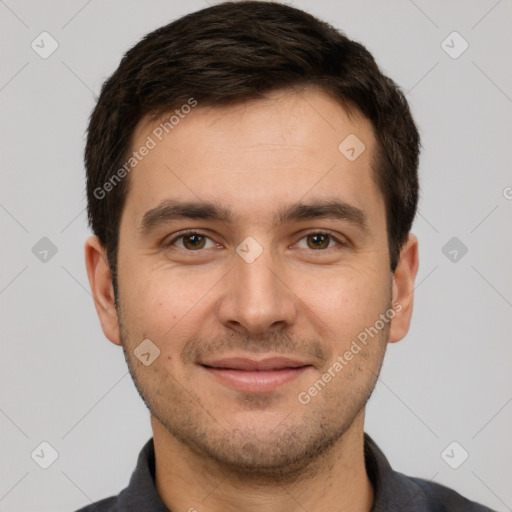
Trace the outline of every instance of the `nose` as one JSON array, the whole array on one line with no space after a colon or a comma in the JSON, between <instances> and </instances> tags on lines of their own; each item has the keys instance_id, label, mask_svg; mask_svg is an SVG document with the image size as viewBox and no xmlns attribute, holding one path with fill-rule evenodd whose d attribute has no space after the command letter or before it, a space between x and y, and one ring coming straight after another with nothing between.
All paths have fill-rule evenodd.
<instances>
[{"instance_id":1,"label":"nose","mask_svg":"<svg viewBox=\"0 0 512 512\"><path fill-rule=\"evenodd\" d=\"M233 270L229 274L228 283L220 301L218 308L219 321L228 328L235 330L242 334L263 334L272 330L282 330L288 328L294 323L297 316L297 309L298 299L290 287L280 265L277 265L270 251L265 249L262 254L254 261L250 263L246 261L241 257L236 257Z\"/></svg>"}]
</instances>

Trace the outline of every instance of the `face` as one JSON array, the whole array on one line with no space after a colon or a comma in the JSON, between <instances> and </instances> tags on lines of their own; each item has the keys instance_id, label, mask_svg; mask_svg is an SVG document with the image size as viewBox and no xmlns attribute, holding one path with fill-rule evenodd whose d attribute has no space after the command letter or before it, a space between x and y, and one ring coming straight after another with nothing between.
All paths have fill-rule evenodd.
<instances>
[{"instance_id":1,"label":"face","mask_svg":"<svg viewBox=\"0 0 512 512\"><path fill-rule=\"evenodd\" d=\"M88 256L88 269L104 331L111 341L122 345L135 384L152 414L153 422L194 452L236 469L263 473L299 469L333 446L361 415L376 381L388 340L397 341L407 330L411 306L400 280L403 262L394 276L390 271L384 200L373 179L372 160L377 146L371 125L353 112L349 117L343 107L323 92L312 89L299 93L287 91L270 94L267 99L221 108L194 107L163 137L157 123L141 122L132 139L134 151L152 138L155 145L130 173L130 185L120 224L118 263L119 309L113 309L110 278L105 256ZM339 150L340 142L353 133L366 147L356 159L359 148Z\"/></svg>"}]
</instances>

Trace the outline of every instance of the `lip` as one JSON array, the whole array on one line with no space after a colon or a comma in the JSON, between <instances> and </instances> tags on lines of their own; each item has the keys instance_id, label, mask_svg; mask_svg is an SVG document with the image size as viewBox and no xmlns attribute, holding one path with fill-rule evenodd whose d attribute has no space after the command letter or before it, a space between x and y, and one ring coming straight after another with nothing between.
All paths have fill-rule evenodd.
<instances>
[{"instance_id":1,"label":"lip","mask_svg":"<svg viewBox=\"0 0 512 512\"><path fill-rule=\"evenodd\" d=\"M205 363L201 363L201 366L220 383L236 390L247 392L266 392L271 391L297 378L313 366L309 364L294 359L283 357L273 357L260 360L246 358L234 357L221 359Z\"/></svg>"}]
</instances>

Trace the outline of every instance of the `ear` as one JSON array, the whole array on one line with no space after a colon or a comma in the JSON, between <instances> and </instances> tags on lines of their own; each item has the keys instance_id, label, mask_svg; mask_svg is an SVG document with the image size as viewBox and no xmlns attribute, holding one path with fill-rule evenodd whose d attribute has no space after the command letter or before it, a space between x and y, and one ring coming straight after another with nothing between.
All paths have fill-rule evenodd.
<instances>
[{"instance_id":1,"label":"ear","mask_svg":"<svg viewBox=\"0 0 512 512\"><path fill-rule=\"evenodd\" d=\"M112 277L105 250L96 236L90 236L85 243L85 260L88 277L97 313L105 336L113 343L117 345L121 345L121 341L119 325L117 313L115 306L115 299L112 281Z\"/></svg>"},{"instance_id":2,"label":"ear","mask_svg":"<svg viewBox=\"0 0 512 512\"><path fill-rule=\"evenodd\" d=\"M392 289L392 303L396 313L395 317L392 319L389 334L389 342L392 343L399 341L406 335L409 330L413 307L414 291L415 281L419 265L418 244L417 237L410 232L408 238L401 250L399 260L393 276Z\"/></svg>"}]
</instances>

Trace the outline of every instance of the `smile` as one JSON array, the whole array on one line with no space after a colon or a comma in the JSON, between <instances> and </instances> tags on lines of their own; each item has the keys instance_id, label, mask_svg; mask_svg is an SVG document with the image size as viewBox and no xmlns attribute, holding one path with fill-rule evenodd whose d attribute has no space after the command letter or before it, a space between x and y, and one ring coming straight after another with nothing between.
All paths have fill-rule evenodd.
<instances>
[{"instance_id":1,"label":"smile","mask_svg":"<svg viewBox=\"0 0 512 512\"><path fill-rule=\"evenodd\" d=\"M274 390L280 386L297 378L313 366L312 365L287 358L271 358L259 361L242 358L231 358L216 361L200 365L220 383L236 390L246 392L266 392Z\"/></svg>"}]
</instances>

